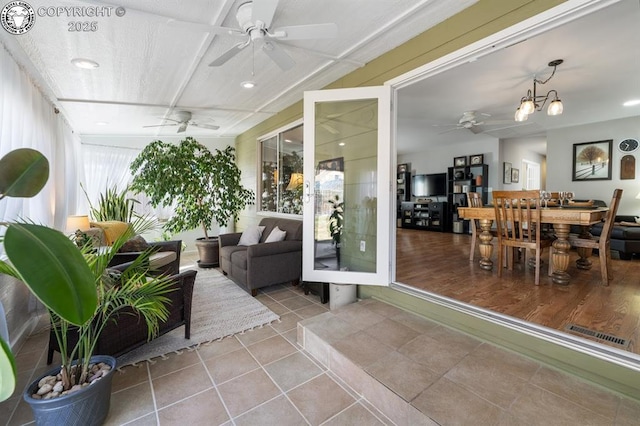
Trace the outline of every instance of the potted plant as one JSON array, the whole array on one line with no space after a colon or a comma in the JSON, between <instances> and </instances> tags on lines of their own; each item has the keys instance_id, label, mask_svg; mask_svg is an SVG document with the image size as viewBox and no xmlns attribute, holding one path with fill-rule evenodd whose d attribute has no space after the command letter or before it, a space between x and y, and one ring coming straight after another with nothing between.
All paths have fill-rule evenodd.
<instances>
[{"instance_id":1,"label":"potted plant","mask_svg":"<svg viewBox=\"0 0 640 426\"><path fill-rule=\"evenodd\" d=\"M329 231L332 238L332 242L336 248L336 253L338 269L340 268L340 259L341 237L343 232L344 220L344 202L339 202L339 196L335 195L335 200L327 200L331 206L332 212L329 218Z\"/></svg>"},{"instance_id":2,"label":"potted plant","mask_svg":"<svg viewBox=\"0 0 640 426\"><path fill-rule=\"evenodd\" d=\"M26 388L23 398L32 405L37 424L72 424L74 419L79 424L102 424L108 412L111 389L110 383L115 362L113 357L91 357L101 329L124 308L131 308L145 319L151 335L158 328L158 322L167 318L167 310L164 304L168 299L164 296L170 284L168 277L148 278L143 267L145 258L141 258L117 278L106 270L109 261L118 248L138 229L135 221L133 227L117 240L111 249L97 252L88 246L78 249L69 238L57 230L30 223L1 223L7 228L3 242L9 262L0 261L0 273L8 274L24 282L49 310L57 343L61 350L62 366L48 374L57 378L40 378ZM33 196L41 189L48 178L48 161L38 152L27 148L10 152L0 160L0 199L9 196ZM8 399L15 387L15 361L7 343L0 340L0 399ZM41 399L31 395L50 391L57 393ZM101 361L104 367L92 370Z\"/></svg>"},{"instance_id":3,"label":"potted plant","mask_svg":"<svg viewBox=\"0 0 640 426\"><path fill-rule=\"evenodd\" d=\"M183 232L200 227L205 235L196 241L200 259L198 263L200 267L218 266L218 246L217 237L209 235L209 230L214 220L223 227L231 218L235 221L237 214L254 201L254 192L240 185L241 172L235 161L234 148L230 146L223 150L216 149L215 154L191 137L187 137L176 145L157 140L146 146L130 166L133 176L131 187L133 191L146 193L152 206L174 206L174 214L164 225L164 229L172 233Z\"/></svg>"}]
</instances>

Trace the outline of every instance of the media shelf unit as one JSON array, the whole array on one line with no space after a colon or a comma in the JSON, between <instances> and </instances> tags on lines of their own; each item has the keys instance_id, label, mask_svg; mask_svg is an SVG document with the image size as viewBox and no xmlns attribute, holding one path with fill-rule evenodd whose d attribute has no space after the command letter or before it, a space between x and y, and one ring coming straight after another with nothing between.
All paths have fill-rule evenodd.
<instances>
[{"instance_id":1,"label":"media shelf unit","mask_svg":"<svg viewBox=\"0 0 640 426\"><path fill-rule=\"evenodd\" d=\"M428 230L441 232L445 232L448 228L447 211L447 202L402 202L402 227L406 228Z\"/></svg>"},{"instance_id":2,"label":"media shelf unit","mask_svg":"<svg viewBox=\"0 0 640 426\"><path fill-rule=\"evenodd\" d=\"M460 222L457 212L458 207L468 206L467 192L479 192L484 205L488 204L488 189L489 167L485 164L470 165L457 167L449 167L447 174L447 182L448 220L449 227L448 230L453 231L453 223ZM464 220L462 226L461 232L468 233L468 220ZM479 180L477 176L482 176Z\"/></svg>"}]
</instances>

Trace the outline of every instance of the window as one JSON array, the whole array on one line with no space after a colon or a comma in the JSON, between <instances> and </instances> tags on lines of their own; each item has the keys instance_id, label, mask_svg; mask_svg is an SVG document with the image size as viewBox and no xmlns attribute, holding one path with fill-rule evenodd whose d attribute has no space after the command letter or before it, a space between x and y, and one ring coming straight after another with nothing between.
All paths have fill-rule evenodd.
<instances>
[{"instance_id":1,"label":"window","mask_svg":"<svg viewBox=\"0 0 640 426\"><path fill-rule=\"evenodd\" d=\"M303 208L302 202L303 186L303 124L276 133L259 140L260 163L259 180L259 211L301 215Z\"/></svg>"}]
</instances>

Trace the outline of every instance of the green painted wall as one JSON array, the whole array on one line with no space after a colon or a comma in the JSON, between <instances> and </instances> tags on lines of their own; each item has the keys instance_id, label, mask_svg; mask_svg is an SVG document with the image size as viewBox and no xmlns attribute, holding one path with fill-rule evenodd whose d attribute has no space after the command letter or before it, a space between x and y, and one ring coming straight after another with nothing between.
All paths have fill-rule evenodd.
<instances>
[{"instance_id":1,"label":"green painted wall","mask_svg":"<svg viewBox=\"0 0 640 426\"><path fill-rule=\"evenodd\" d=\"M372 61L365 66L328 85L325 89L380 85L389 80L542 12L564 2L559 0L481 0L476 4L421 34L404 44ZM388 288L360 287L360 297L375 297L473 335L490 341L629 396L640 399L640 372L616 365L521 333ZM243 184L255 190L257 181L256 175L257 163L257 137L287 125L302 117L302 100L236 137L236 145L239 163L243 171ZM255 208L250 208L240 217L238 228L243 229L249 224L257 223L260 219L256 215Z\"/></svg>"}]
</instances>

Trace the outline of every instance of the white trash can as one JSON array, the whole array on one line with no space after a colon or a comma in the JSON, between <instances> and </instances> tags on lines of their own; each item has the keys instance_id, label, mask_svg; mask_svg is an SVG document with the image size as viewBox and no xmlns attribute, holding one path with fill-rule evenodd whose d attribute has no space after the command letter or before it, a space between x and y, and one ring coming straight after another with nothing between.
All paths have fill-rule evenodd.
<instances>
[{"instance_id":1,"label":"white trash can","mask_svg":"<svg viewBox=\"0 0 640 426\"><path fill-rule=\"evenodd\" d=\"M351 284L338 284L330 283L329 287L330 291L329 300L329 304L330 310L333 310L357 301L357 285Z\"/></svg>"}]
</instances>

